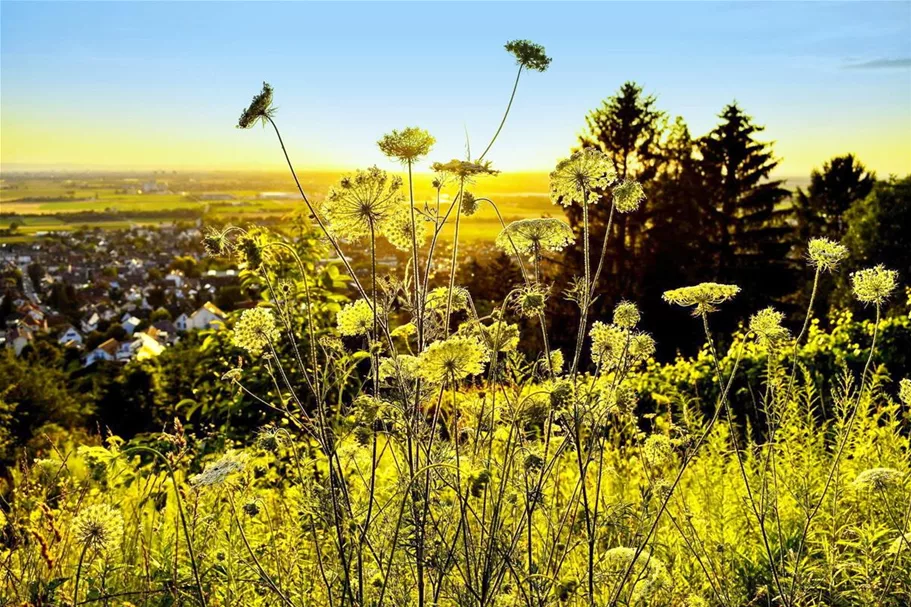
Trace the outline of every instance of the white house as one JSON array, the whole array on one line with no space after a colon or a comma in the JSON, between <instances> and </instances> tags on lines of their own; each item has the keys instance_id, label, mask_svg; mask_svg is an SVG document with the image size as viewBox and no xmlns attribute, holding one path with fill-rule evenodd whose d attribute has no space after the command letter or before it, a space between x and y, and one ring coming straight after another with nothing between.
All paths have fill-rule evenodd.
<instances>
[{"instance_id":1,"label":"white house","mask_svg":"<svg viewBox=\"0 0 911 607\"><path fill-rule=\"evenodd\" d=\"M115 360L120 348L120 343L116 340L112 338L103 343L87 354L84 363L85 368L99 361L111 361Z\"/></svg>"},{"instance_id":2,"label":"white house","mask_svg":"<svg viewBox=\"0 0 911 607\"><path fill-rule=\"evenodd\" d=\"M24 348L34 340L34 336L32 330L28 327L20 323L17 327L9 329L6 333L6 346L13 349L15 355L19 356Z\"/></svg>"},{"instance_id":3,"label":"white house","mask_svg":"<svg viewBox=\"0 0 911 607\"><path fill-rule=\"evenodd\" d=\"M83 336L70 324L63 333L58 337L58 343L62 345L74 345L81 346L83 343Z\"/></svg>"},{"instance_id":4,"label":"white house","mask_svg":"<svg viewBox=\"0 0 911 607\"><path fill-rule=\"evenodd\" d=\"M132 336L142 321L138 318L134 316L130 316L126 320L122 322L122 326L126 331L128 335Z\"/></svg>"},{"instance_id":5,"label":"white house","mask_svg":"<svg viewBox=\"0 0 911 607\"><path fill-rule=\"evenodd\" d=\"M178 331L185 332L189 329L188 328L189 316L183 312L175 321L174 324Z\"/></svg>"},{"instance_id":6,"label":"white house","mask_svg":"<svg viewBox=\"0 0 911 607\"><path fill-rule=\"evenodd\" d=\"M98 324L101 320L97 312L93 312L91 316L87 319L83 319L81 323L81 327L84 333L90 333L98 329Z\"/></svg>"},{"instance_id":7,"label":"white house","mask_svg":"<svg viewBox=\"0 0 911 607\"><path fill-rule=\"evenodd\" d=\"M186 321L186 330L201 329L214 329L223 328L225 323L226 314L211 302L207 302L200 308L193 313Z\"/></svg>"}]
</instances>

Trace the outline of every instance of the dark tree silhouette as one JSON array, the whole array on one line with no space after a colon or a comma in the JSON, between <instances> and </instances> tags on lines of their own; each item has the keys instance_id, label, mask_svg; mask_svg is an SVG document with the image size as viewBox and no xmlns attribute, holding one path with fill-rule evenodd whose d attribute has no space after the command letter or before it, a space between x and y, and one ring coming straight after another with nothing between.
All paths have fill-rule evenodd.
<instances>
[{"instance_id":1,"label":"dark tree silhouette","mask_svg":"<svg viewBox=\"0 0 911 607\"><path fill-rule=\"evenodd\" d=\"M740 310L731 310L741 314L788 293L793 287L792 262L788 261L788 253L794 243L793 211L786 203L790 194L781 181L769 178L778 163L769 144L756 139L764 127L758 126L735 102L727 106L720 115L721 123L699 141L698 150L700 157L696 165L701 181L701 200L708 217L706 248L713 253L714 276L704 277L737 284L743 289Z\"/></svg>"},{"instance_id":2,"label":"dark tree silhouette","mask_svg":"<svg viewBox=\"0 0 911 607\"><path fill-rule=\"evenodd\" d=\"M866 198L873 188L875 181L875 175L867 170L863 164L859 162L853 154L846 154L832 159L824 164L821 171L814 169L811 174L811 180L806 192L799 188L793 198L803 241L812 237L825 236L838 240L844 236L847 226L845 222L844 215L855 202Z\"/></svg>"}]
</instances>

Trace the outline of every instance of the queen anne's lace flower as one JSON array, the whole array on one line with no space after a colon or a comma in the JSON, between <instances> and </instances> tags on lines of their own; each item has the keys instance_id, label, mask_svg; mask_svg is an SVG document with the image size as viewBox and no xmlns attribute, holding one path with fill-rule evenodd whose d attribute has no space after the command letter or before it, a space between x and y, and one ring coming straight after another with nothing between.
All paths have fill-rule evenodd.
<instances>
[{"instance_id":1,"label":"queen anne's lace flower","mask_svg":"<svg viewBox=\"0 0 911 607\"><path fill-rule=\"evenodd\" d=\"M645 440L642 450L643 456L646 462L652 466L658 466L666 462L673 452L672 446L669 437L663 434L652 434Z\"/></svg>"},{"instance_id":2,"label":"queen anne's lace flower","mask_svg":"<svg viewBox=\"0 0 911 607\"><path fill-rule=\"evenodd\" d=\"M663 295L663 299L667 302L685 307L694 307L693 315L695 316L716 311L715 306L730 300L738 294L740 290L739 286L708 282L693 286L666 291Z\"/></svg>"},{"instance_id":3,"label":"queen anne's lace flower","mask_svg":"<svg viewBox=\"0 0 911 607\"><path fill-rule=\"evenodd\" d=\"M899 396L900 400L907 406L911 407L911 379L905 379L900 380Z\"/></svg>"},{"instance_id":4,"label":"queen anne's lace flower","mask_svg":"<svg viewBox=\"0 0 911 607\"><path fill-rule=\"evenodd\" d=\"M461 198L461 211L464 216L473 216L479 207L478 200L470 191L464 191Z\"/></svg>"},{"instance_id":5,"label":"queen anne's lace flower","mask_svg":"<svg viewBox=\"0 0 911 607\"><path fill-rule=\"evenodd\" d=\"M513 296L513 306L516 312L525 317L530 318L535 317L544 312L548 294L547 290L539 285L532 285L519 289Z\"/></svg>"},{"instance_id":6,"label":"queen anne's lace flower","mask_svg":"<svg viewBox=\"0 0 911 607\"><path fill-rule=\"evenodd\" d=\"M609 370L619 365L627 345L628 333L624 330L616 326L597 321L592 326L590 333L592 340L592 359L604 369Z\"/></svg>"},{"instance_id":7,"label":"queen anne's lace flower","mask_svg":"<svg viewBox=\"0 0 911 607\"><path fill-rule=\"evenodd\" d=\"M430 291L425 298L425 305L427 309L441 312L445 312L448 304L452 311L467 310L469 306L469 301L470 295L467 289L456 285L452 290L451 303L449 303L449 287L438 287Z\"/></svg>"},{"instance_id":8,"label":"queen anne's lace flower","mask_svg":"<svg viewBox=\"0 0 911 607\"><path fill-rule=\"evenodd\" d=\"M629 213L638 209L641 203L645 198L645 194L641 185L636 181L627 179L613 188L613 204L618 213Z\"/></svg>"},{"instance_id":9,"label":"queen anne's lace flower","mask_svg":"<svg viewBox=\"0 0 911 607\"><path fill-rule=\"evenodd\" d=\"M486 351L475 338L455 335L443 341L434 342L420 354L418 363L417 374L424 379L433 383L441 383L447 381L456 381L471 375L475 375L483 372L483 366L487 359Z\"/></svg>"},{"instance_id":10,"label":"queen anne's lace flower","mask_svg":"<svg viewBox=\"0 0 911 607\"><path fill-rule=\"evenodd\" d=\"M94 549L107 551L117 549L121 542L123 531L123 519L119 511L107 505L96 504L81 509L73 521L74 536L80 544Z\"/></svg>"},{"instance_id":11,"label":"queen anne's lace flower","mask_svg":"<svg viewBox=\"0 0 911 607\"><path fill-rule=\"evenodd\" d=\"M445 163L436 162L431 165L432 170L443 175L443 181L447 175L452 175L460 179L465 183L469 183L475 178L481 175L497 175L499 171L492 169L490 161L476 162L454 159Z\"/></svg>"},{"instance_id":12,"label":"queen anne's lace flower","mask_svg":"<svg viewBox=\"0 0 911 607\"><path fill-rule=\"evenodd\" d=\"M553 218L534 218L515 221L506 226L497 237L495 243L497 247L510 254L517 252L525 255L538 254L542 251L560 251L568 245L573 242L574 236L572 229L566 222Z\"/></svg>"},{"instance_id":13,"label":"queen anne's lace flower","mask_svg":"<svg viewBox=\"0 0 911 607\"><path fill-rule=\"evenodd\" d=\"M355 302L345 306L336 314L337 325L341 335L350 337L369 334L373 330L374 318L373 311L369 302L364 299L360 299Z\"/></svg>"},{"instance_id":14,"label":"queen anne's lace flower","mask_svg":"<svg viewBox=\"0 0 911 607\"><path fill-rule=\"evenodd\" d=\"M882 304L891 294L897 286L897 272L887 269L880 264L875 267L858 271L852 274L853 291L858 300L864 303Z\"/></svg>"},{"instance_id":15,"label":"queen anne's lace flower","mask_svg":"<svg viewBox=\"0 0 911 607\"><path fill-rule=\"evenodd\" d=\"M614 308L613 319L614 324L621 328L630 329L635 328L640 319L640 314L638 308L634 303L627 301L622 301Z\"/></svg>"},{"instance_id":16,"label":"queen anne's lace flower","mask_svg":"<svg viewBox=\"0 0 911 607\"><path fill-rule=\"evenodd\" d=\"M610 187L616 179L616 173L608 156L596 148L587 147L576 152L569 158L560 161L550 176L551 197L554 203L559 203L567 207L575 203L581 204L585 203L592 204L596 201L589 195L594 191Z\"/></svg>"},{"instance_id":17,"label":"queen anne's lace flower","mask_svg":"<svg viewBox=\"0 0 911 607\"><path fill-rule=\"evenodd\" d=\"M323 209L332 231L337 235L353 241L357 241L369 235L371 227L377 232L382 232L383 223L399 206L404 201L401 193L402 179L397 176L390 177L386 172L374 166L366 170L358 170L355 174L344 177L337 186L333 186L328 192Z\"/></svg>"},{"instance_id":18,"label":"queen anne's lace flower","mask_svg":"<svg viewBox=\"0 0 911 607\"><path fill-rule=\"evenodd\" d=\"M543 72L548 68L551 62L551 58L546 56L544 47L540 45L527 40L513 40L506 43L505 48L508 52L514 55L518 64L527 69Z\"/></svg>"},{"instance_id":19,"label":"queen anne's lace flower","mask_svg":"<svg viewBox=\"0 0 911 607\"><path fill-rule=\"evenodd\" d=\"M258 356L268 347L279 339L280 334L271 309L258 307L243 311L240 318L235 325L232 334L232 340L235 346L246 350L252 356Z\"/></svg>"},{"instance_id":20,"label":"queen anne's lace flower","mask_svg":"<svg viewBox=\"0 0 911 607\"><path fill-rule=\"evenodd\" d=\"M480 325L483 341L491 353L496 352L507 352L514 351L518 346L520 339L519 327L515 324L508 324L502 321L495 321L490 326Z\"/></svg>"},{"instance_id":21,"label":"queen anne's lace flower","mask_svg":"<svg viewBox=\"0 0 911 607\"><path fill-rule=\"evenodd\" d=\"M419 359L417 357L409 355L398 355L394 358L384 358L380 361L379 376L381 380L393 379L407 382L416 379Z\"/></svg>"},{"instance_id":22,"label":"queen anne's lace flower","mask_svg":"<svg viewBox=\"0 0 911 607\"><path fill-rule=\"evenodd\" d=\"M190 483L196 487L216 486L224 483L228 477L243 470L245 466L245 460L243 456L234 452L230 452L225 454L216 461L206 466L202 473L190 477Z\"/></svg>"},{"instance_id":23,"label":"queen anne's lace flower","mask_svg":"<svg viewBox=\"0 0 911 607\"><path fill-rule=\"evenodd\" d=\"M555 349L550 352L549 366L552 370L554 374L558 374L562 372L564 364L565 363L563 354L561 350Z\"/></svg>"},{"instance_id":24,"label":"queen anne's lace flower","mask_svg":"<svg viewBox=\"0 0 911 607\"><path fill-rule=\"evenodd\" d=\"M902 481L902 474L898 470L890 468L873 468L862 471L856 478L852 484L859 489L866 489L883 490L900 485Z\"/></svg>"},{"instance_id":25,"label":"queen anne's lace flower","mask_svg":"<svg viewBox=\"0 0 911 607\"><path fill-rule=\"evenodd\" d=\"M419 247L423 244L427 236L426 221L420 216L415 217L415 222L412 224L411 209L407 202L396 206L382 226L382 233L395 248L401 251L412 251L415 240Z\"/></svg>"},{"instance_id":26,"label":"queen anne's lace flower","mask_svg":"<svg viewBox=\"0 0 911 607\"><path fill-rule=\"evenodd\" d=\"M826 238L814 238L809 241L808 250L808 256L810 265L817 268L821 271L830 271L837 267L840 262L847 257L848 252L847 248L840 244Z\"/></svg>"},{"instance_id":27,"label":"queen anne's lace flower","mask_svg":"<svg viewBox=\"0 0 911 607\"><path fill-rule=\"evenodd\" d=\"M771 346L789 338L790 336L789 330L781 325L784 318L783 314L770 307L758 312L751 317L749 323L749 328L764 345Z\"/></svg>"},{"instance_id":28,"label":"queen anne's lace flower","mask_svg":"<svg viewBox=\"0 0 911 607\"><path fill-rule=\"evenodd\" d=\"M238 121L238 128L246 129L251 127L260 121L264 122L273 115L274 109L272 108L273 90L269 83L263 82L262 91L254 97L249 106L244 109Z\"/></svg>"},{"instance_id":29,"label":"queen anne's lace flower","mask_svg":"<svg viewBox=\"0 0 911 607\"><path fill-rule=\"evenodd\" d=\"M413 163L428 154L436 140L426 130L416 127L406 127L400 131L396 130L384 135L377 143L380 149L387 157L396 159L405 164Z\"/></svg>"}]
</instances>

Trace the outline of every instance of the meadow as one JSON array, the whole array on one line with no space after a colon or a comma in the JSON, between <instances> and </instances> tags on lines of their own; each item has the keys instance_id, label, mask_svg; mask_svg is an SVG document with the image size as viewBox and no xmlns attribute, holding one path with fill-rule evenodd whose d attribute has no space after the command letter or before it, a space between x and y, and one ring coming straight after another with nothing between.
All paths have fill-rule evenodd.
<instances>
[{"instance_id":1,"label":"meadow","mask_svg":"<svg viewBox=\"0 0 911 607\"><path fill-rule=\"evenodd\" d=\"M794 320L771 306L752 310L726 335L714 323L751 285L714 282L714 276L660 294L666 314L703 335L699 353L661 364L639 302L621 300L605 315L594 315L614 221L633 226L647 195L642 183L620 175L606 152L584 146L558 163L547 179L548 197L492 194L494 166L486 159L501 131L478 157L435 163L431 184L409 169L431 153L435 139L421 128L407 127L384 134L377 146L401 171L372 167L347 174L312 199L302 184L299 203L313 221L313 234L300 240L250 224L209 227L203 240L209 255L237 263L245 283L260 287L261 302L230 317L227 330L201 333L196 363L220 369L215 383L230 420L217 428L195 402L177 403L167 428L130 441L102 432L87 440L68 435L9 472L10 496L2 509L0 567L7 602L25 605L418 607L813 606L907 605L911 599L911 380L891 374L908 368L909 292L885 258L847 275L848 248L834 239L816 236L798 245L797 262L809 286L809 300ZM514 263L518 280L485 312L478 295L456 283L462 239L487 238ZM238 119L241 129L263 124L284 150L272 88L266 83ZM506 44L520 75L546 71L551 61L540 45L517 39ZM254 435L229 436L231 405L239 397L270 418ZM840 281L846 283L851 307L817 315L814 302ZM398 248L407 260L386 272L375 261L379 245ZM560 281L568 266L552 262L571 249L581 259L578 276ZM345 254L355 249L373 260L366 275L354 272ZM595 206L608 217L602 239L593 236ZM557 304L574 310L572 324L554 325ZM291 183L301 184L292 159L286 156Z\"/></svg>"}]
</instances>

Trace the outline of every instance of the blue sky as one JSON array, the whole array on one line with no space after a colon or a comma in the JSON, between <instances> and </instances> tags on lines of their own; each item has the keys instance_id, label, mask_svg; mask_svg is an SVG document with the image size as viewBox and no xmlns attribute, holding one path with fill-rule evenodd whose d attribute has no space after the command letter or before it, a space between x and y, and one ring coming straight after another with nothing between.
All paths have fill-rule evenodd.
<instances>
[{"instance_id":1,"label":"blue sky","mask_svg":"<svg viewBox=\"0 0 911 607\"><path fill-rule=\"evenodd\" d=\"M264 79L275 87L279 121L296 163L313 168L346 168L386 162L373 143L384 131L408 125L427 127L440 141L431 160L463 155L466 129L475 148L482 149L499 121L514 78L514 62L501 47L508 39L527 38L543 44L554 61L548 73L524 73L511 119L489 157L506 170L546 170L573 145L588 113L627 80L637 80L672 115L683 115L695 135L711 129L723 105L735 99L766 128L782 161L781 175L802 175L834 154L854 152L879 173L911 173L911 3L497 3L41 3L4 1L0 6L0 110L0 158L4 166L56 164L101 166L212 167L277 167L280 159L269 133L236 131L232 124Z\"/></svg>"}]
</instances>

